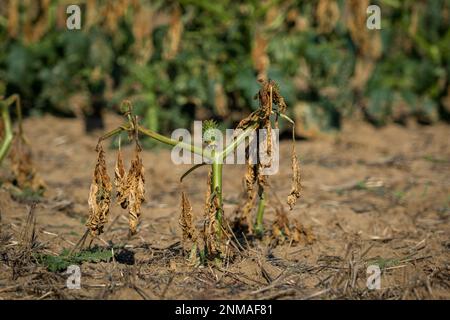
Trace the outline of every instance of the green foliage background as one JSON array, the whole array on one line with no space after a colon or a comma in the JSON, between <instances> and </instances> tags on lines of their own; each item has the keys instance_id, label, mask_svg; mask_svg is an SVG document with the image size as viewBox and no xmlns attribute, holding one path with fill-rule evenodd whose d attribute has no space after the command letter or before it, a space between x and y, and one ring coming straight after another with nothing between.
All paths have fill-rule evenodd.
<instances>
[{"instance_id":1,"label":"green foliage background","mask_svg":"<svg viewBox=\"0 0 450 320\"><path fill-rule=\"evenodd\" d=\"M362 116L376 125L382 125L392 121L404 122L411 118L424 123L433 123L450 115L449 73L450 69L450 5L448 0L418 1L402 0L322 0L222 1L196 0L162 1L128 0L106 1L5 0L0 3L0 96L19 92L29 113L51 112L67 115L92 112L93 105L118 110L121 100L126 98L132 101L148 127L163 131L189 126L193 119L215 118L224 125L233 125L257 106L253 98L258 89L257 77L269 77L277 81L298 124L298 134L312 137L316 132L338 128L343 117ZM76 31L66 29L66 6L75 3L82 7L82 30ZM381 6L382 30L369 30L365 27L368 4Z\"/></svg>"}]
</instances>

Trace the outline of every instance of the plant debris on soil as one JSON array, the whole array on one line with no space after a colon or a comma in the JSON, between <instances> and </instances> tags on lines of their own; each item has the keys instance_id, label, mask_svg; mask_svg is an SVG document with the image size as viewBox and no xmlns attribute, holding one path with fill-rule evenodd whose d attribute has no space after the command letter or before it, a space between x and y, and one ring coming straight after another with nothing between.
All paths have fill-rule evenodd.
<instances>
[{"instance_id":1,"label":"plant debris on soil","mask_svg":"<svg viewBox=\"0 0 450 320\"><path fill-rule=\"evenodd\" d=\"M450 299L450 293L450 126L442 124L431 126L407 126L391 125L378 129L360 121L344 122L342 132L309 141L296 141L296 148L301 169L302 195L291 212L286 201L275 201L291 192L291 140L282 141L280 147L280 172L270 179L271 200L266 209L265 230L276 230L279 236L276 242L244 237L236 231L230 242L236 247L237 255L221 265L189 263L189 252L183 249L183 242L196 237L188 232L183 236L180 223L188 230L193 228L192 221L202 221L201 213L207 186L203 183L195 184L187 190L180 190L179 177L188 169L187 165L174 166L170 161L170 150L161 149L139 152L146 170L148 201L142 203L136 234L130 237L128 215L115 200L111 202L107 223L91 248L76 253L70 252L85 232L90 209L86 200L97 160L93 156L98 135L83 133L83 124L77 119L62 119L47 115L40 118L32 117L24 121L25 133L31 138L31 130L40 134L32 143L33 163L46 185L45 195L24 201L15 196L11 186L4 184L0 187L0 299L435 299ZM230 215L241 203L242 176L246 173L246 165L227 166L227 173L224 177L224 209ZM66 269L71 263L81 267L81 290L66 289ZM366 285L369 265L377 265L382 270L380 290L369 290ZM122 162L129 163L135 156L135 145L121 147ZM106 114L106 130L121 125L121 116ZM105 152L105 168L114 168L117 161L116 153ZM185 220L180 221L180 191L184 191ZM192 172L192 179L205 180L207 168ZM285 225L281 212L285 212L295 224ZM0 172L2 177L8 174L7 162Z\"/></svg>"}]
</instances>

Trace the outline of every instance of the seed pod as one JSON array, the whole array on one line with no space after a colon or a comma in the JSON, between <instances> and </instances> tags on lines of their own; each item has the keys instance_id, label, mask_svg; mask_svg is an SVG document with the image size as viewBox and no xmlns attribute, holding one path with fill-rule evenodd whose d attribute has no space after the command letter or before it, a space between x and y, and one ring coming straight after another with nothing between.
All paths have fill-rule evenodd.
<instances>
[{"instance_id":1,"label":"seed pod","mask_svg":"<svg viewBox=\"0 0 450 320\"><path fill-rule=\"evenodd\" d=\"M181 208L182 206L181 214L179 219L179 223L183 233L183 241L190 241L196 243L198 235L196 230L193 224L192 207L186 194L183 191L182 193Z\"/></svg>"},{"instance_id":2,"label":"seed pod","mask_svg":"<svg viewBox=\"0 0 450 320\"><path fill-rule=\"evenodd\" d=\"M121 150L119 148L115 169L115 178L114 182L116 190L116 200L119 205L124 209L128 208L129 187L127 181L128 180L125 171Z\"/></svg>"},{"instance_id":3,"label":"seed pod","mask_svg":"<svg viewBox=\"0 0 450 320\"><path fill-rule=\"evenodd\" d=\"M130 234L133 235L136 233L137 226L139 221L141 205L145 198L145 189L144 168L142 164L142 160L139 154L141 150L137 144L136 146L134 159L132 160L130 169L127 176L127 183L129 195L128 196L129 218L129 222Z\"/></svg>"},{"instance_id":4,"label":"seed pod","mask_svg":"<svg viewBox=\"0 0 450 320\"><path fill-rule=\"evenodd\" d=\"M89 210L89 217L86 225L89 229L92 236L100 235L103 231L103 226L107 223L111 197L112 185L106 169L105 155L101 143L97 147L98 156L90 189L89 200L88 198Z\"/></svg>"}]
</instances>

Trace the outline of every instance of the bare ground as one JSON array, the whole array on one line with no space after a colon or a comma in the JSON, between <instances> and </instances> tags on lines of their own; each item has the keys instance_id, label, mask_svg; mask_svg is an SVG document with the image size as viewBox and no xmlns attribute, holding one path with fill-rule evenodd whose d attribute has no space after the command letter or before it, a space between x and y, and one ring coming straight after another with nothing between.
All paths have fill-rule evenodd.
<instances>
[{"instance_id":1,"label":"bare ground","mask_svg":"<svg viewBox=\"0 0 450 320\"><path fill-rule=\"evenodd\" d=\"M273 248L263 241L255 241L231 262L219 267L215 265L194 267L189 265L181 250L181 233L178 223L180 195L179 177L188 167L171 165L169 150L144 151L147 197L138 234L128 240L128 224L125 212L114 204L106 233L95 243L106 248L110 243L126 248L122 258L109 262L81 264L81 290L66 289L66 274L49 272L46 268L18 250L30 207L30 201L16 196L5 183L0 190L0 299L309 299L450 299L450 138L450 126L443 124L427 127L411 125L407 127L392 125L378 130L362 122L346 123L341 133L311 141L300 141L297 146L302 166L303 195L296 207L289 215L312 229L317 241L310 245L286 243ZM31 141L37 168L48 186L45 196L39 200L34 211L36 218L36 241L41 252L57 255L65 248L72 248L84 233L87 214L87 199L92 172L96 160L95 147L97 136L84 134L82 124L79 120L45 117L27 119L24 126ZM243 166L225 166L225 211L230 217L239 202L242 186ZM281 147L280 173L272 179L272 189L283 202L290 189L290 142L284 142ZM187 178L184 187L188 190L196 215L201 213L204 198L206 169L200 169ZM382 268L381 290L367 290L367 265L378 264ZM119 116L107 115L107 128L112 129L121 122ZM107 151L107 161L112 175L115 158L113 149ZM274 211L269 208L266 217L267 227L274 220ZM132 147L124 147L126 159L130 159ZM2 177L9 175L6 167L1 170Z\"/></svg>"}]
</instances>

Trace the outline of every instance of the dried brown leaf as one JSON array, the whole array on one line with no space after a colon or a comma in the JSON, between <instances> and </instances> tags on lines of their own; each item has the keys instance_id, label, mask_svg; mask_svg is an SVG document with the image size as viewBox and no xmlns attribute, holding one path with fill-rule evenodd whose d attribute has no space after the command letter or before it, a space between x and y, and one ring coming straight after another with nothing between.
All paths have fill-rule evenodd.
<instances>
[{"instance_id":1,"label":"dried brown leaf","mask_svg":"<svg viewBox=\"0 0 450 320\"><path fill-rule=\"evenodd\" d=\"M367 15L366 11L369 4L369 0L348 0L346 3L347 8L346 23L348 29L352 40L358 48L358 53L362 56L373 59L378 59L382 53L382 47L380 34L373 32L366 27L366 23Z\"/></svg>"},{"instance_id":2,"label":"dried brown leaf","mask_svg":"<svg viewBox=\"0 0 450 320\"><path fill-rule=\"evenodd\" d=\"M34 191L41 191L45 189L45 184L37 172L36 168L34 166L32 158L32 153L31 149L29 145L24 138L18 135L14 138L9 156L11 163L11 169L14 177L14 181L17 186L22 189L28 188Z\"/></svg>"},{"instance_id":3,"label":"dried brown leaf","mask_svg":"<svg viewBox=\"0 0 450 320\"><path fill-rule=\"evenodd\" d=\"M258 121L259 117L259 110L257 110L253 112L248 116L240 121L236 128L237 129L242 129L244 130L252 124Z\"/></svg>"},{"instance_id":4,"label":"dried brown leaf","mask_svg":"<svg viewBox=\"0 0 450 320\"><path fill-rule=\"evenodd\" d=\"M309 228L304 227L300 222L296 221L295 222L292 228L292 240L295 242L302 244L312 244L316 239L311 229Z\"/></svg>"},{"instance_id":5,"label":"dried brown leaf","mask_svg":"<svg viewBox=\"0 0 450 320\"><path fill-rule=\"evenodd\" d=\"M92 183L91 184L88 202L89 206L89 217L86 225L89 229L92 236L100 235L103 231L104 225L107 224L110 205L111 197L112 185L106 169L105 155L101 144L97 145L98 156L97 163L95 167Z\"/></svg>"},{"instance_id":6,"label":"dried brown leaf","mask_svg":"<svg viewBox=\"0 0 450 320\"><path fill-rule=\"evenodd\" d=\"M301 196L301 183L300 168L298 159L295 150L295 140L293 143L291 157L291 165L293 174L292 177L292 182L290 194L288 195L287 202L291 210L292 210L296 203L298 198Z\"/></svg>"},{"instance_id":7,"label":"dried brown leaf","mask_svg":"<svg viewBox=\"0 0 450 320\"><path fill-rule=\"evenodd\" d=\"M272 239L276 241L278 243L282 243L288 238L290 233L289 226L289 221L287 216L284 210L276 208L276 219L273 224L272 227Z\"/></svg>"},{"instance_id":8,"label":"dried brown leaf","mask_svg":"<svg viewBox=\"0 0 450 320\"><path fill-rule=\"evenodd\" d=\"M212 185L212 174L209 170L207 184L207 189L205 202L204 219L204 228L203 233L205 246L209 255L214 256L218 254L220 249L220 245L219 240L217 237L217 224L216 217L217 211L220 207L218 197L211 191Z\"/></svg>"},{"instance_id":9,"label":"dried brown leaf","mask_svg":"<svg viewBox=\"0 0 450 320\"><path fill-rule=\"evenodd\" d=\"M212 256L219 254L220 250L220 242L218 238L218 232L217 234L218 229L216 217L217 211L220 207L219 204L219 200L217 196L213 195L207 210L205 213L204 238L204 239L208 254Z\"/></svg>"},{"instance_id":10,"label":"dried brown leaf","mask_svg":"<svg viewBox=\"0 0 450 320\"><path fill-rule=\"evenodd\" d=\"M116 200L119 205L125 210L128 206L128 200L130 188L129 189L128 181L125 170L121 151L120 149L118 152L115 169L115 178L114 182L116 190Z\"/></svg>"},{"instance_id":11,"label":"dried brown leaf","mask_svg":"<svg viewBox=\"0 0 450 320\"><path fill-rule=\"evenodd\" d=\"M178 52L179 48L184 27L181 17L181 10L179 6L176 6L171 14L170 20L170 24L166 39L164 45L164 58L169 60L174 58Z\"/></svg>"},{"instance_id":12,"label":"dried brown leaf","mask_svg":"<svg viewBox=\"0 0 450 320\"><path fill-rule=\"evenodd\" d=\"M20 4L18 0L11 0L9 1L8 12L8 20L7 18L8 26L8 35L12 38L14 38L18 36L20 25L20 15L19 6Z\"/></svg>"},{"instance_id":13,"label":"dried brown leaf","mask_svg":"<svg viewBox=\"0 0 450 320\"><path fill-rule=\"evenodd\" d=\"M183 190L182 194L181 205L182 208L181 213L179 220L179 223L183 233L183 241L191 241L192 243L196 243L198 235L196 230L194 226L192 212L192 207L187 196Z\"/></svg>"},{"instance_id":14,"label":"dried brown leaf","mask_svg":"<svg viewBox=\"0 0 450 320\"><path fill-rule=\"evenodd\" d=\"M243 205L239 215L235 223L235 225L239 227L239 229L244 230L249 234L253 234L253 214L256 202L256 197L257 193L256 189L252 189L251 193L247 193L246 198Z\"/></svg>"},{"instance_id":15,"label":"dried brown leaf","mask_svg":"<svg viewBox=\"0 0 450 320\"><path fill-rule=\"evenodd\" d=\"M276 213L277 217L272 226L272 234L271 238L278 244L282 244L287 241L298 244L311 244L315 241L315 237L310 228L307 228L297 221L291 223L285 211L279 208L276 208Z\"/></svg>"},{"instance_id":16,"label":"dried brown leaf","mask_svg":"<svg viewBox=\"0 0 450 320\"><path fill-rule=\"evenodd\" d=\"M211 193L212 183L212 173L211 168L208 172L208 174L206 186L205 202L204 207L204 212L206 212L209 210L210 204Z\"/></svg>"},{"instance_id":17,"label":"dried brown leaf","mask_svg":"<svg viewBox=\"0 0 450 320\"><path fill-rule=\"evenodd\" d=\"M141 205L145 198L145 188L144 169L140 155L140 147L136 146L135 155L133 160L132 160L130 169L127 176L127 183L129 190L128 202L129 204L129 222L130 234L133 235L136 233L138 223L141 212Z\"/></svg>"},{"instance_id":18,"label":"dried brown leaf","mask_svg":"<svg viewBox=\"0 0 450 320\"><path fill-rule=\"evenodd\" d=\"M250 195L253 193L255 182L256 184L257 178L257 166L253 164L247 163L246 168L247 168L245 176L245 185L247 194Z\"/></svg>"}]
</instances>

